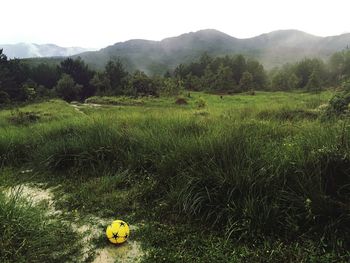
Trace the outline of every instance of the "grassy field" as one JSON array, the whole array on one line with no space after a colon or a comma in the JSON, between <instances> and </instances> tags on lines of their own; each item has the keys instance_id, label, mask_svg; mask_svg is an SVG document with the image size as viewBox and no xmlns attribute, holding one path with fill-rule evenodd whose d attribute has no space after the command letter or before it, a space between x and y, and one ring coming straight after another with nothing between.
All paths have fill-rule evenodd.
<instances>
[{"instance_id":1,"label":"grassy field","mask_svg":"<svg viewBox=\"0 0 350 263\"><path fill-rule=\"evenodd\" d=\"M66 222L77 213L82 217L120 218L139 226L132 238L141 242L145 252L142 262L348 262L350 243L350 122L346 119L323 119L323 110L333 93L329 91L320 94L293 92L258 92L254 95L244 94L223 97L201 93L184 94L187 105L177 105L174 98L147 98L134 100L127 98L91 98L88 104L69 104L59 99L0 111L0 161L1 165L0 186L5 189L24 184L45 184L46 188L55 187L53 193L56 208L66 213ZM9 222L1 231L15 233L25 224L40 224L48 222L64 233L62 237L78 245L81 239L74 229L57 223L57 219L44 214L37 220L39 212L31 215L30 203L15 200L4 193L0 207L0 225ZM7 237L0 239L0 261L11 262L25 256L26 245L48 257L50 252L42 248L41 242L53 243L49 228L31 228L5 247ZM107 245L102 227L99 237L94 241L96 249ZM18 214L18 220L8 221L6 215L13 210ZM78 258L83 252L78 249L63 254ZM24 242L29 236L33 239L34 246ZM57 257L57 262L72 261L71 259ZM18 252L15 243L24 248Z\"/></svg>"}]
</instances>

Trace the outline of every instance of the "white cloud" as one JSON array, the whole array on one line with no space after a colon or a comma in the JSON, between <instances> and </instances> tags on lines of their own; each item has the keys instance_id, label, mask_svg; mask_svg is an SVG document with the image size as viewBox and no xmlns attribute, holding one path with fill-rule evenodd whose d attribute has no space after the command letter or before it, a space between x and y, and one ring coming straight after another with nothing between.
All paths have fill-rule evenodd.
<instances>
[{"instance_id":1,"label":"white cloud","mask_svg":"<svg viewBox=\"0 0 350 263\"><path fill-rule=\"evenodd\" d=\"M1 6L2 12L0 18L1 31L0 36L0 43L32 42L39 43L53 43L64 46L101 47L133 38L139 38L159 40L168 37L191 31L208 28L214 28L236 37L244 38L279 29L297 29L321 36L341 34L350 31L350 24L347 19L350 2L345 0L322 1L318 0L268 0L264 1L254 0L237 1L231 0L217 0L213 1L201 0L180 0L176 1L156 0L127 0L123 1L113 0L1 0Z\"/></svg>"}]
</instances>

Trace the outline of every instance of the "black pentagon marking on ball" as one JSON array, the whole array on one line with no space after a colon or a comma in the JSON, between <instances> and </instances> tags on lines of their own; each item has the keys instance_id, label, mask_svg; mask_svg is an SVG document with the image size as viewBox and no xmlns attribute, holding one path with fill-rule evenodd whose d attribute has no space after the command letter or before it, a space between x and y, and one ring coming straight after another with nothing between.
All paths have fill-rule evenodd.
<instances>
[{"instance_id":1,"label":"black pentagon marking on ball","mask_svg":"<svg viewBox=\"0 0 350 263\"><path fill-rule=\"evenodd\" d=\"M113 238L116 239L120 238L119 237L118 233L111 233L113 234Z\"/></svg>"},{"instance_id":2,"label":"black pentagon marking on ball","mask_svg":"<svg viewBox=\"0 0 350 263\"><path fill-rule=\"evenodd\" d=\"M129 236L126 234L125 237L125 239Z\"/></svg>"},{"instance_id":3,"label":"black pentagon marking on ball","mask_svg":"<svg viewBox=\"0 0 350 263\"><path fill-rule=\"evenodd\" d=\"M120 226L122 227L123 226L124 228L125 224L124 222L120 222Z\"/></svg>"}]
</instances>

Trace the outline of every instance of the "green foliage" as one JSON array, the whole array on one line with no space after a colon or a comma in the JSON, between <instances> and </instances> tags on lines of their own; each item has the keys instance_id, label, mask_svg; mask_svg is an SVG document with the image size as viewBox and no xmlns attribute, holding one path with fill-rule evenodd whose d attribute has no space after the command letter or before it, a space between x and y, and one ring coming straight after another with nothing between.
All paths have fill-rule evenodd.
<instances>
[{"instance_id":1,"label":"green foliage","mask_svg":"<svg viewBox=\"0 0 350 263\"><path fill-rule=\"evenodd\" d=\"M109 60L106 65L104 70L106 77L109 81L109 82L112 92L113 95L123 95L124 91L127 87L128 79L128 73L125 69L120 59L117 60Z\"/></svg>"},{"instance_id":2,"label":"green foliage","mask_svg":"<svg viewBox=\"0 0 350 263\"><path fill-rule=\"evenodd\" d=\"M20 109L15 109L17 110L13 111L8 119L10 123L17 125L27 125L31 123L33 123L39 120L41 116L34 112L28 112L18 110Z\"/></svg>"},{"instance_id":3,"label":"green foliage","mask_svg":"<svg viewBox=\"0 0 350 263\"><path fill-rule=\"evenodd\" d=\"M110 80L107 76L105 72L96 72L94 76L90 82L90 84L94 87L96 91L96 95L102 96L105 95L113 95L113 92L111 86Z\"/></svg>"},{"instance_id":4,"label":"green foliage","mask_svg":"<svg viewBox=\"0 0 350 263\"><path fill-rule=\"evenodd\" d=\"M264 89L266 85L267 79L263 66L258 62L254 60L246 60L241 54L230 58L229 56L212 58L205 54L203 54L199 61L191 63L186 65L182 64L177 67L174 72L174 75L184 81L184 85L187 89L198 90L215 91L236 92L245 91L249 88L260 89ZM241 80L243 81L242 86L240 84Z\"/></svg>"},{"instance_id":5,"label":"green foliage","mask_svg":"<svg viewBox=\"0 0 350 263\"><path fill-rule=\"evenodd\" d=\"M350 50L348 49L335 53L330 57L329 64L331 75L332 80L337 84L341 83L343 81L348 78L349 78L350 74Z\"/></svg>"},{"instance_id":6,"label":"green foliage","mask_svg":"<svg viewBox=\"0 0 350 263\"><path fill-rule=\"evenodd\" d=\"M66 59L60 63L59 70L61 74L65 74L70 76L74 81L76 83L79 85L79 89L75 88L78 92L78 96L82 99L84 99L91 96L95 93L94 87L90 85L90 82L94 75L93 71L89 69L89 68L81 58L74 59L70 58ZM61 78L62 80L62 75Z\"/></svg>"},{"instance_id":7,"label":"green foliage","mask_svg":"<svg viewBox=\"0 0 350 263\"><path fill-rule=\"evenodd\" d=\"M145 96L150 95L154 96L158 96L159 90L159 88L156 82L152 79L148 77L145 73L140 71L136 71L132 76L130 79L130 95Z\"/></svg>"},{"instance_id":8,"label":"green foliage","mask_svg":"<svg viewBox=\"0 0 350 263\"><path fill-rule=\"evenodd\" d=\"M196 101L196 106L199 108L204 108L206 105L206 101L201 97L199 97Z\"/></svg>"},{"instance_id":9,"label":"green foliage","mask_svg":"<svg viewBox=\"0 0 350 263\"><path fill-rule=\"evenodd\" d=\"M305 59L294 64L287 64L281 68L272 70L269 74L269 80L263 67L257 60L247 59L242 55L219 57L212 57L205 53L197 61L187 64L181 64L176 67L173 73L168 72L165 77L155 76L151 77L141 71L135 71L132 75L127 72L121 59L109 60L102 72L96 72L92 70L79 58L75 59L69 58L61 61L58 67L47 62L43 63L29 64L25 61L13 60L7 60L6 56L1 53L0 73L0 90L7 94L10 100L23 101L50 97L54 95L51 89L56 85L62 74L69 74L78 85L80 90L78 96L72 96L79 100L83 100L94 95L105 96L115 95L144 96L150 95L177 96L183 89L198 91L225 93L229 94L251 90L286 90L303 89L318 92L326 86L337 85L349 76L348 63L348 50L333 55L327 65L319 59Z\"/></svg>"},{"instance_id":10,"label":"green foliage","mask_svg":"<svg viewBox=\"0 0 350 263\"><path fill-rule=\"evenodd\" d=\"M311 88L315 88L316 83L318 87L323 85L327 76L325 65L322 60L318 59L305 59L300 62L296 63L294 71L296 75L299 80L298 87L301 88L306 88L311 79L311 75L314 78L310 84Z\"/></svg>"},{"instance_id":11,"label":"green foliage","mask_svg":"<svg viewBox=\"0 0 350 263\"><path fill-rule=\"evenodd\" d=\"M22 100L27 101L33 101L37 96L37 91L39 88L37 84L35 82L31 81L26 81L22 86L23 93L24 99Z\"/></svg>"},{"instance_id":12,"label":"green foliage","mask_svg":"<svg viewBox=\"0 0 350 263\"><path fill-rule=\"evenodd\" d=\"M57 83L55 90L58 96L69 102L75 100L79 100L79 95L82 89L81 85L75 83L75 82L71 76L67 74L63 74L61 78Z\"/></svg>"},{"instance_id":13,"label":"green foliage","mask_svg":"<svg viewBox=\"0 0 350 263\"><path fill-rule=\"evenodd\" d=\"M350 98L350 81L344 81L342 85L342 91L337 94L333 96L329 102L329 105L327 109L326 114L328 117L337 116L343 115L349 112Z\"/></svg>"},{"instance_id":14,"label":"green foliage","mask_svg":"<svg viewBox=\"0 0 350 263\"><path fill-rule=\"evenodd\" d=\"M182 81L172 78L166 77L161 84L160 93L160 95L165 96L178 96L183 90Z\"/></svg>"},{"instance_id":15,"label":"green foliage","mask_svg":"<svg viewBox=\"0 0 350 263\"><path fill-rule=\"evenodd\" d=\"M37 65L33 65L29 70L29 78L40 86L41 85L47 89L47 90L51 90L56 84L60 77L59 67L46 63L41 63Z\"/></svg>"},{"instance_id":16,"label":"green foliage","mask_svg":"<svg viewBox=\"0 0 350 263\"><path fill-rule=\"evenodd\" d=\"M247 72L243 72L242 76L240 80L239 85L242 91L247 91L252 88L253 84L253 77L251 73Z\"/></svg>"},{"instance_id":17,"label":"green foliage","mask_svg":"<svg viewBox=\"0 0 350 263\"><path fill-rule=\"evenodd\" d=\"M322 87L322 83L320 74L317 69L314 69L309 78L307 85L306 84L305 88L310 91L314 91L318 92L320 91Z\"/></svg>"},{"instance_id":18,"label":"green foliage","mask_svg":"<svg viewBox=\"0 0 350 263\"><path fill-rule=\"evenodd\" d=\"M9 93L4 92L6 91L1 91L0 89L0 105L7 104L10 102L10 98L8 94Z\"/></svg>"},{"instance_id":19,"label":"green foliage","mask_svg":"<svg viewBox=\"0 0 350 263\"><path fill-rule=\"evenodd\" d=\"M7 60L7 57L2 53L2 49L0 49L0 90L8 95L10 99L21 101L25 101L25 96L21 87L23 83L26 79L26 70L25 66L15 59L13 60Z\"/></svg>"},{"instance_id":20,"label":"green foliage","mask_svg":"<svg viewBox=\"0 0 350 263\"><path fill-rule=\"evenodd\" d=\"M279 69L273 70L270 75L271 81L271 88L274 90L284 90L305 89L309 91L314 91L319 92L325 84L330 83L330 77L326 66L322 60L316 59L306 59L294 64L288 64Z\"/></svg>"},{"instance_id":21,"label":"green foliage","mask_svg":"<svg viewBox=\"0 0 350 263\"><path fill-rule=\"evenodd\" d=\"M294 90L296 89L299 82L299 80L293 69L292 65L285 65L285 66L278 70L273 71L271 74L271 86L272 90L286 90L286 91L290 90Z\"/></svg>"}]
</instances>

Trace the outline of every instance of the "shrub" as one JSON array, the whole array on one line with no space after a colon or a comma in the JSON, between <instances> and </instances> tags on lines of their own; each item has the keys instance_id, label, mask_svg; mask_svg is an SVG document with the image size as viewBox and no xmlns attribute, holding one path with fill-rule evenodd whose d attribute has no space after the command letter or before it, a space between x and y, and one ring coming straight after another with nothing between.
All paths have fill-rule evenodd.
<instances>
[{"instance_id":1,"label":"shrub","mask_svg":"<svg viewBox=\"0 0 350 263\"><path fill-rule=\"evenodd\" d=\"M34 112L26 112L20 111L17 109L16 111L12 112L9 118L8 119L9 122L16 125L26 125L37 121L40 119L40 115L38 113Z\"/></svg>"},{"instance_id":2,"label":"shrub","mask_svg":"<svg viewBox=\"0 0 350 263\"><path fill-rule=\"evenodd\" d=\"M343 91L338 94L334 95L334 97L329 101L329 105L326 111L326 115L329 116L339 116L347 113L349 108L350 100L350 81L344 81L342 85L342 89Z\"/></svg>"},{"instance_id":3,"label":"shrub","mask_svg":"<svg viewBox=\"0 0 350 263\"><path fill-rule=\"evenodd\" d=\"M201 96L196 102L196 106L199 108L204 108L206 106L206 102Z\"/></svg>"}]
</instances>

